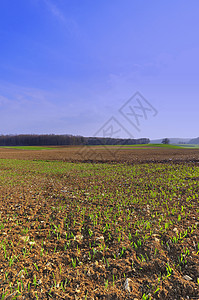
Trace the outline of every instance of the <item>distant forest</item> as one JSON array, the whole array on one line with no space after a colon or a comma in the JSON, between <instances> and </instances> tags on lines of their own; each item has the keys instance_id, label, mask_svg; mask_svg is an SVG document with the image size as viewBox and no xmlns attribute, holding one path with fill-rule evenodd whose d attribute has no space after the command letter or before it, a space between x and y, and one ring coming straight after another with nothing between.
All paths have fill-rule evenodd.
<instances>
[{"instance_id":1,"label":"distant forest","mask_svg":"<svg viewBox=\"0 0 199 300\"><path fill-rule=\"evenodd\" d=\"M50 146L73 145L122 145L147 144L151 141L148 138L132 139L99 138L100 137L88 137L68 135L43 134L42 135L32 134L21 134L19 135L0 135L0 146Z\"/></svg>"}]
</instances>

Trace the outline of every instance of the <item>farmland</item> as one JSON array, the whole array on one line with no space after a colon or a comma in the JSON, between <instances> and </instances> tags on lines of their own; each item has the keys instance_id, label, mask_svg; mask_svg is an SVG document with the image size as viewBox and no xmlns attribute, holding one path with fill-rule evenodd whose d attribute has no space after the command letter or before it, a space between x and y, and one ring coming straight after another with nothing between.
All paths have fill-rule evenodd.
<instances>
[{"instance_id":1,"label":"farmland","mask_svg":"<svg viewBox=\"0 0 199 300\"><path fill-rule=\"evenodd\" d=\"M107 148L100 147L84 148L79 147L26 148L0 148L0 295L1 299L144 299L199 299L199 150L170 147L159 147L152 145L136 147L123 146L115 151L114 146Z\"/></svg>"}]
</instances>

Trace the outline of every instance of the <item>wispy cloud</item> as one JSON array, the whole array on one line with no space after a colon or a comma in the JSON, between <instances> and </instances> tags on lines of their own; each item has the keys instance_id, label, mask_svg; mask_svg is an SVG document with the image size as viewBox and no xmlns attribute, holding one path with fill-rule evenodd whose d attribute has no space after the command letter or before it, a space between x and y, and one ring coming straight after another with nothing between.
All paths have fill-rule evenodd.
<instances>
[{"instance_id":1,"label":"wispy cloud","mask_svg":"<svg viewBox=\"0 0 199 300\"><path fill-rule=\"evenodd\" d=\"M96 121L101 127L101 119L104 112L99 112L98 108L92 101L94 100L91 94L85 103L86 94L82 95L82 91L75 94L65 90L60 91L50 91L43 89L22 86L13 84L13 83L0 80L0 134L32 133L62 133L86 135L93 135L93 128L96 128Z\"/></svg>"},{"instance_id":2,"label":"wispy cloud","mask_svg":"<svg viewBox=\"0 0 199 300\"><path fill-rule=\"evenodd\" d=\"M39 111L47 111L53 114L56 107L52 100L55 95L51 93L44 90L31 88L20 86L18 86L8 82L4 82L0 81L0 116L2 119L2 110L5 111L8 115L12 113L22 116L26 119L28 115L38 114Z\"/></svg>"},{"instance_id":3,"label":"wispy cloud","mask_svg":"<svg viewBox=\"0 0 199 300\"><path fill-rule=\"evenodd\" d=\"M60 108L53 102L53 98L57 96L57 95L44 90L31 88L28 87L18 86L8 82L4 82L0 81L0 134L15 133L24 133L29 132L34 133L41 132L48 132L48 127L50 132L56 131L56 126L55 122L60 116Z\"/></svg>"},{"instance_id":4,"label":"wispy cloud","mask_svg":"<svg viewBox=\"0 0 199 300\"><path fill-rule=\"evenodd\" d=\"M62 22L65 23L66 21L66 19L63 13L62 12L55 4L48 0L44 0L45 3L52 14L58 19Z\"/></svg>"},{"instance_id":5,"label":"wispy cloud","mask_svg":"<svg viewBox=\"0 0 199 300\"><path fill-rule=\"evenodd\" d=\"M76 33L77 34L79 30L78 27L77 23L74 19L66 17L64 13L58 8L58 6L51 1L49 0L44 0L44 2L46 5L48 9L55 18L64 25L67 30L72 34Z\"/></svg>"}]
</instances>

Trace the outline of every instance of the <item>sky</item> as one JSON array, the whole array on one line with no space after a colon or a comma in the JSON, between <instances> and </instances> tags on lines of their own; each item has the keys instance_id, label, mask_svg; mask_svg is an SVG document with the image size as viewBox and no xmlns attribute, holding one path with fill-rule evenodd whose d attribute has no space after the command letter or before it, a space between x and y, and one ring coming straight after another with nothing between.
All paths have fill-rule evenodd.
<instances>
[{"instance_id":1,"label":"sky","mask_svg":"<svg viewBox=\"0 0 199 300\"><path fill-rule=\"evenodd\" d=\"M142 1L136 0L69 0L0 0L0 134L68 134L90 136L136 138L146 137L152 139L166 137L199 137L199 117L199 33L199 0Z\"/></svg>"}]
</instances>

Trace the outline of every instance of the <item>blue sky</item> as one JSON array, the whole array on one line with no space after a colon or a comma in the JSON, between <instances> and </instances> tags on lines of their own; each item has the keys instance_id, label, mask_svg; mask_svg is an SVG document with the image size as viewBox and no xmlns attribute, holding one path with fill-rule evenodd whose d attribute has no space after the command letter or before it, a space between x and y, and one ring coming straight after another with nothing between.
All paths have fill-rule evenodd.
<instances>
[{"instance_id":1,"label":"blue sky","mask_svg":"<svg viewBox=\"0 0 199 300\"><path fill-rule=\"evenodd\" d=\"M89 136L97 134L102 136L100 130L112 117L129 133L120 132L120 137L148 137L152 139L164 137L199 137L198 127L199 97L199 40L198 36L199 20L199 4L197 0L190 1L178 0L174 1L118 0L97 1L85 0L1 0L0 7L0 134L39 133L71 134ZM157 112L156 114L149 113L146 118L140 116L139 131L120 113L120 109L138 90Z\"/></svg>"}]
</instances>

